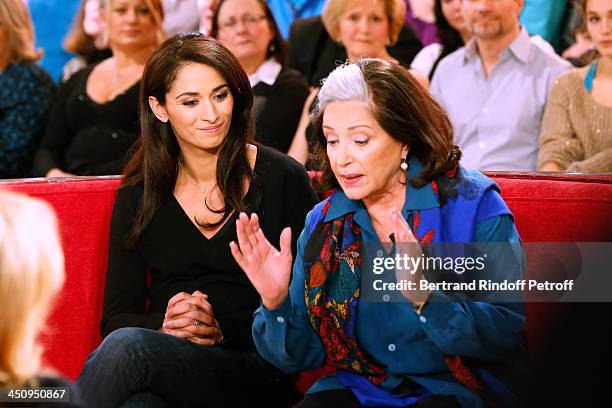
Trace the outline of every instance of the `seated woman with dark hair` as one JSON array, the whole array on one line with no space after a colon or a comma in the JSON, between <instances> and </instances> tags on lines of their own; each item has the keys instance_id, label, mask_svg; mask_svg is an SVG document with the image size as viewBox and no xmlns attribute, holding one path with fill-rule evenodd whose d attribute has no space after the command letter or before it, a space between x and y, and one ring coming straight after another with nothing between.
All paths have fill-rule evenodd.
<instances>
[{"instance_id":1,"label":"seated woman with dark hair","mask_svg":"<svg viewBox=\"0 0 612 408\"><path fill-rule=\"evenodd\" d=\"M143 74L140 102L141 133L136 151L126 167L123 185L117 195L111 223L109 261L101 326L104 342L90 356L77 382L90 407L104 407L137 402L167 406L245 406L249 404L286 407L294 390L288 377L264 361L256 352L251 333L254 312L259 305L258 294L230 255L229 242L236 239L234 224L240 212L258 212L261 216L261 227L267 234L278 236L284 227L301 230L307 210L317 201L305 170L288 157L269 148L253 144L251 113L253 97L246 74L230 51L215 40L202 34L189 33L175 36L165 42L150 58Z\"/></svg>"},{"instance_id":2,"label":"seated woman with dark hair","mask_svg":"<svg viewBox=\"0 0 612 408\"><path fill-rule=\"evenodd\" d=\"M285 66L286 54L286 46L269 7L264 0L220 0L213 17L211 35L225 45L236 57L247 74L254 93L254 107L256 130L255 140L286 154L292 141L299 122L303 106L309 92L307 82L300 73Z\"/></svg>"},{"instance_id":3,"label":"seated woman with dark hair","mask_svg":"<svg viewBox=\"0 0 612 408\"><path fill-rule=\"evenodd\" d=\"M367 59L337 68L322 85L313 121L318 143L317 152L322 162L324 186L333 186L337 190L308 214L294 263L289 245L292 231L282 231L279 252L267 240L256 215L241 214L237 226L238 244L231 243L232 253L261 296L262 305L256 313L253 331L257 348L264 358L286 372L297 372L331 364L336 372L318 380L298 407L362 406L483 407L488 403L509 402L517 398L514 384L506 384L490 373L507 372L522 353L524 306L519 295L514 303L495 298L477 298L465 292L454 294L419 286L424 274L422 268L408 274L392 267L392 280L416 283L416 289L402 289L397 301L376 300L366 283L373 275L368 248L392 248L388 257L402 254L418 259L431 245L443 243L514 243L515 251L489 252L490 271L507 274L506 279L521 279L523 253L513 219L494 182L477 171L468 171L459 166L460 150L453 143L452 127L446 113L410 75L398 65L379 59ZM478 280L489 276L479 271ZM463 272L450 270L452 276Z\"/></svg>"}]
</instances>

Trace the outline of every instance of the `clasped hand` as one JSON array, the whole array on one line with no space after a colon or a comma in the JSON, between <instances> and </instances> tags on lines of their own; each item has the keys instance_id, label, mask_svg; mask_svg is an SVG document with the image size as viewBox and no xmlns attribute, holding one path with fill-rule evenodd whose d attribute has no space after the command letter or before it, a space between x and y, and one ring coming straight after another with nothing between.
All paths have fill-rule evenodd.
<instances>
[{"instance_id":1,"label":"clasped hand","mask_svg":"<svg viewBox=\"0 0 612 408\"><path fill-rule=\"evenodd\" d=\"M200 291L196 291L192 294L181 292L174 296L169 300L163 323L161 329L163 333L186 339L200 345L213 345L221 341L223 338L218 322L214 319L212 307L207 300L208 296Z\"/></svg>"}]
</instances>

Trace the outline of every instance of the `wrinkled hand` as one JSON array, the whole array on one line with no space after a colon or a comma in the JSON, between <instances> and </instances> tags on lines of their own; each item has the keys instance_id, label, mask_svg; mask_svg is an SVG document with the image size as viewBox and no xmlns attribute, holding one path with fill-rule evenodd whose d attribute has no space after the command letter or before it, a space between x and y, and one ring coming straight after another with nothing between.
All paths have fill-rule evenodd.
<instances>
[{"instance_id":1,"label":"wrinkled hand","mask_svg":"<svg viewBox=\"0 0 612 408\"><path fill-rule=\"evenodd\" d=\"M394 225L394 234L396 246L396 254L402 258L406 255L411 258L422 258L423 252L419 243L410 228L410 227L398 209L393 209L390 214ZM414 307L420 310L425 303L430 293L429 291L423 291L419 290L419 283L423 276L422 267L415 271L396 268L396 281L410 281L414 282L416 286L416 290L402 290L401 292L404 297L412 303Z\"/></svg>"},{"instance_id":2,"label":"wrinkled hand","mask_svg":"<svg viewBox=\"0 0 612 408\"><path fill-rule=\"evenodd\" d=\"M245 213L241 213L236 223L238 243L230 242L230 250L236 261L246 274L255 288L261 296L263 305L268 309L274 309L280 306L287 296L293 258L291 252L291 228L285 228L282 232L280 238L280 251L276 250L265 237L259 225L258 215L254 214L249 218Z\"/></svg>"},{"instance_id":3,"label":"wrinkled hand","mask_svg":"<svg viewBox=\"0 0 612 408\"><path fill-rule=\"evenodd\" d=\"M208 296L199 291L196 291L192 294L181 292L171 298L168 303L164 320L162 326L162 331L167 334L186 339L201 345L213 345L221 341L223 337L218 322L214 319L213 314L212 307L207 300Z\"/></svg>"}]
</instances>

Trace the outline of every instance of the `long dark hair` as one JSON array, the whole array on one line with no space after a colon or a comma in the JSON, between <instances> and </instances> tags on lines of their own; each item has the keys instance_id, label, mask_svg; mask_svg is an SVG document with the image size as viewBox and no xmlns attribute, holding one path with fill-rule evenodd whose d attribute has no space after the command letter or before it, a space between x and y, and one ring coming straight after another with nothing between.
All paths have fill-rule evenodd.
<instances>
[{"instance_id":1,"label":"long dark hair","mask_svg":"<svg viewBox=\"0 0 612 408\"><path fill-rule=\"evenodd\" d=\"M256 0L264 12L265 17L273 34L273 37L266 54L266 59L273 57L277 62L283 66L285 65L287 56L287 46L284 40L270 8L265 0ZM218 38L219 30L219 13L222 6L227 0L222 0L217 4L212 21L212 26L210 34L213 38Z\"/></svg>"},{"instance_id":2,"label":"long dark hair","mask_svg":"<svg viewBox=\"0 0 612 408\"><path fill-rule=\"evenodd\" d=\"M246 183L253 181L253 173L247 157L247 144L254 139L254 128L251 113L253 95L248 78L238 62L228 49L215 40L200 33L183 33L166 40L151 57L145 67L141 83L139 109L140 121L140 135L133 154L125 168L123 186L143 185L143 194L134 222L128 245L133 246L167 196L173 192L177 178L180 149L171 125L158 120L150 109L148 99L153 95L163 106L167 94L181 68L190 63L200 63L213 68L226 80L234 100L231 124L226 137L220 149L216 172L217 183L224 200L224 207L214 212L224 215L219 222L212 224L202 224L203 227L214 227L224 222L233 210L242 211L246 208L243 198Z\"/></svg>"},{"instance_id":3,"label":"long dark hair","mask_svg":"<svg viewBox=\"0 0 612 408\"><path fill-rule=\"evenodd\" d=\"M381 59L364 59L337 68L330 74L319 92L317 108L313 115L313 128L317 138L316 156L323 174L317 188L323 191L340 187L332 171L326 151L326 139L322 130L324 110L331 102L345 100L362 100L369 105L374 118L391 137L409 146L411 155L415 155L420 160L424 167L420 177L410 182L413 186L420 187L432 181L457 166L461 157L461 149L453 143L453 128L445 111L414 78L407 70L397 65Z\"/></svg>"},{"instance_id":4,"label":"long dark hair","mask_svg":"<svg viewBox=\"0 0 612 408\"><path fill-rule=\"evenodd\" d=\"M442 0L434 0L434 12L436 20L437 33L443 48L442 52L438 58L435 61L429 74L429 80L431 81L434 73L440 61L448 55L465 45L459 32L450 25L443 13L442 8Z\"/></svg>"}]
</instances>

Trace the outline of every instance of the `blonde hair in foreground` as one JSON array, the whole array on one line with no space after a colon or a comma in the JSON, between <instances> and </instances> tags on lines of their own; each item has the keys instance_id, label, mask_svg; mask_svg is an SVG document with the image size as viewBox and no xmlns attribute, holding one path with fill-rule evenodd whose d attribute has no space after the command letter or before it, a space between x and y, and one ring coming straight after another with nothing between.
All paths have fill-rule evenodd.
<instances>
[{"instance_id":1,"label":"blonde hair in foreground","mask_svg":"<svg viewBox=\"0 0 612 408\"><path fill-rule=\"evenodd\" d=\"M5 30L8 41L8 47L10 55L9 63L14 63L24 61L36 61L42 57L42 51L35 48L34 41L34 30L31 17L28 9L23 0L2 0L0 3L0 27Z\"/></svg>"},{"instance_id":2,"label":"blonde hair in foreground","mask_svg":"<svg viewBox=\"0 0 612 408\"><path fill-rule=\"evenodd\" d=\"M42 200L6 191L0 191L0 298L2 302L0 309L0 387L13 386L21 386L38 373L42 349L37 342L37 336L43 328L54 298L64 283L64 259L59 237L56 217L50 206Z\"/></svg>"}]
</instances>

